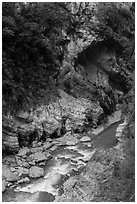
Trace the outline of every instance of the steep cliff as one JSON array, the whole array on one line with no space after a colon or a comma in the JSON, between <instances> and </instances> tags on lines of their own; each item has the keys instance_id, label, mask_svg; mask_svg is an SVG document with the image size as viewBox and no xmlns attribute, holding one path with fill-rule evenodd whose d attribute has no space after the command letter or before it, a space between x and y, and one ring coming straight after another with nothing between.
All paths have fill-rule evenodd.
<instances>
[{"instance_id":1,"label":"steep cliff","mask_svg":"<svg viewBox=\"0 0 137 204\"><path fill-rule=\"evenodd\" d=\"M53 83L50 82L50 88L45 87L45 91L42 91L41 96L38 96L39 99L32 99L31 102L27 108L27 111L22 110L16 111L12 114L10 108L5 116L5 112L4 110L3 119L3 150L7 148L10 149L10 143L13 150L15 145L15 152L18 148L17 147L31 144L33 140L38 140L45 139L51 135L58 137L68 130L68 124L73 122L79 120L78 125L75 124L75 130L71 123L70 128L73 132L82 131L89 126L91 127L95 127L101 123L105 118L116 110L122 96L130 90L132 86L130 82L132 79L131 72L126 69L126 67L121 67L119 61L122 55L123 49L119 41L112 36L102 40L96 32L95 28L90 27L90 23L86 20L89 19L95 26L98 22L96 13L100 8L101 4L79 3L66 3L67 16L69 12L73 16L73 20L76 24L76 29L74 34L70 34L66 29L62 30L63 41L68 43L61 46L64 52L64 57L58 70L58 74L52 77ZM11 127L5 135L5 127L7 127L7 120ZM85 11L84 17L78 20L77 17ZM79 105L74 105L78 108L73 108L73 104L81 104ZM92 15L90 17L90 11L94 11ZM5 107L5 98L2 105ZM85 30L81 30L83 24ZM64 10L64 5L60 5ZM128 10L131 5L129 5Z\"/></svg>"},{"instance_id":2,"label":"steep cliff","mask_svg":"<svg viewBox=\"0 0 137 204\"><path fill-rule=\"evenodd\" d=\"M10 155L15 154L17 164L22 168L21 163L29 168L31 177L35 176L35 170L30 166L49 158L51 154L43 155L44 151L56 143L58 144L63 136L61 145L68 144L74 146L82 134L88 135L92 133L96 137L95 131L97 127L106 123L109 115L110 117L116 110L122 110L122 118L123 122L117 129L115 137L117 145L111 148L96 148L95 153L86 166L75 176L67 180L64 184L64 191L61 196L57 196L55 200L59 202L64 201L78 202L89 201L95 202L104 201L132 201L134 198L134 171L132 168L128 174L130 164L134 166L134 156L128 156L134 154L134 78L134 3L99 3L79 2L68 3L42 3L22 4L14 3L10 7L8 3L3 6L3 46L3 98L2 145L4 161L6 155ZM28 158L31 151L32 157L36 156L36 161L30 161L29 166L23 158ZM18 180L18 176L13 173L9 182L13 182ZM43 171L37 166L38 175L43 176ZM115 122L121 120L118 117ZM11 13L9 18L9 8ZM52 140L52 145L48 143ZM22 160L17 159L21 156ZM6 180L6 174L3 178Z\"/></svg>"}]
</instances>

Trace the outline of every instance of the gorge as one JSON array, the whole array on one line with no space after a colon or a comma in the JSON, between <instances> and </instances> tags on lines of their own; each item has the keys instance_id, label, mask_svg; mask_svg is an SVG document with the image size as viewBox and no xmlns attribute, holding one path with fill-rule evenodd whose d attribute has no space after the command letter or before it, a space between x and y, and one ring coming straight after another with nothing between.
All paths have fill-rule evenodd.
<instances>
[{"instance_id":1,"label":"gorge","mask_svg":"<svg viewBox=\"0 0 137 204\"><path fill-rule=\"evenodd\" d=\"M2 180L3 202L127 202L135 202L134 149L135 140L134 122L135 118L134 81L134 3L130 2L126 3L114 2L99 3L85 2L61 2L17 3L4 3L3 4L3 100L2 127Z\"/></svg>"}]
</instances>

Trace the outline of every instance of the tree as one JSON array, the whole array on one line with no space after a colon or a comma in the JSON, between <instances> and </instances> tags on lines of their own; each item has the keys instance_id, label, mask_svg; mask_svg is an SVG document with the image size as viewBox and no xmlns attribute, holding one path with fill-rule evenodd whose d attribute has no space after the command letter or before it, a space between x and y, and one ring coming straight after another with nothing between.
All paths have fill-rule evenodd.
<instances>
[{"instance_id":1,"label":"tree","mask_svg":"<svg viewBox=\"0 0 137 204\"><path fill-rule=\"evenodd\" d=\"M2 24L3 40L3 105L6 107L10 106L9 108L13 107L13 110L15 107L19 108L29 99L34 96L37 96L42 88L46 88L52 81L52 76L56 75L61 64L63 57L64 53L62 48L64 40L64 36L62 30L66 30L69 23L68 12L64 9L57 3L43 3L20 3L22 2L17 3L3 2L2 8L3 14Z\"/></svg>"}]
</instances>

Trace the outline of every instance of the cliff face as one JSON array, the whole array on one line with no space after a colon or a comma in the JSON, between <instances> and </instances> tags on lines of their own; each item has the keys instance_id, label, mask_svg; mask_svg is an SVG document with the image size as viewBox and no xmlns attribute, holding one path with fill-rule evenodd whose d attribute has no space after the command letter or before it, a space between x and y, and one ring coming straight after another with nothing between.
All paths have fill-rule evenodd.
<instances>
[{"instance_id":1,"label":"cliff face","mask_svg":"<svg viewBox=\"0 0 137 204\"><path fill-rule=\"evenodd\" d=\"M77 31L83 37L67 34L66 30L62 30L64 37L68 42L64 48L66 50L62 64L60 67L56 85L52 90L48 90L48 93L43 95L36 105L30 105L27 111L22 110L15 114L16 115L8 114L3 116L3 150L9 149L12 153L13 150L17 151L20 146L28 146L35 140L46 140L47 137L59 137L63 134L68 131L80 132L89 127L93 128L100 124L105 118L116 110L119 97L123 96L123 94L131 88L128 83L129 81L129 73L118 67L117 61L117 57L119 54L119 49L117 44L113 41L109 40L103 41L97 38L94 32L89 34L89 28L85 26L86 30L82 30L81 27ZM75 3L77 4L69 3L68 7L75 16L84 10L82 9L97 10L97 4ZM90 20L95 23L97 21L94 15ZM86 21L86 17L82 22Z\"/></svg>"},{"instance_id":2,"label":"cliff face","mask_svg":"<svg viewBox=\"0 0 137 204\"><path fill-rule=\"evenodd\" d=\"M96 137L98 133L104 129L105 122L109 122L108 116L113 117L109 120L115 122L123 119L123 123L119 125L114 135L116 146L108 147L101 147L88 145L94 150L94 154L87 161L83 169L74 176L65 181L63 185L64 192L60 195L56 197L55 201L60 202L99 202L130 201L134 200L134 126L134 97L133 82L134 53L133 51L126 55L126 49L131 49L133 41L126 44L124 36L121 43L116 32L114 36L112 30L102 31L108 33L104 38L96 34L90 25L98 25L99 21L92 15L92 11L97 12L99 8L102 8L102 4L81 2L77 3L66 3L68 9L76 21L72 22L75 29L75 23L78 24L74 34L70 34L64 29L61 34L63 37L64 47L62 46L63 57L57 72L54 76L50 76L53 80L53 84L49 82L50 86L44 89L40 97L26 108L20 110L14 114L9 111L7 114L3 113L2 130L2 143L3 155L8 154L16 154L16 162L13 161L11 169L16 172L13 167L19 166L19 177L23 171L20 167L30 168L32 171L30 177L35 178L44 175L43 170L38 169L39 161L47 161L50 157L49 152L65 145L75 146L79 141L79 136L84 136L84 142L89 139L87 135ZM128 17L127 12L133 4L120 3L115 5L113 9L126 9L122 15ZM123 105L125 109L120 117L114 117L113 113L117 110L121 109ZM19 178L13 174L10 178L10 171L9 176L12 183ZM9 184L5 173L4 178L6 182L5 186ZM31 169L35 164L38 175L35 176L35 168ZM130 32L124 30L126 36L130 36ZM120 61L126 56L130 60ZM27 182L26 178L19 182ZM10 161L5 157L8 162L10 168ZM107 139L110 140L109 133ZM47 154L45 159L44 153ZM21 156L19 160L17 158Z\"/></svg>"},{"instance_id":3,"label":"cliff face","mask_svg":"<svg viewBox=\"0 0 137 204\"><path fill-rule=\"evenodd\" d=\"M44 96L38 101L36 106L30 106L28 111L21 110L15 115L8 115L3 117L3 150L6 152L18 152L19 147L31 145L33 141L45 140L49 137L59 137L68 131L71 131L77 133L84 131L89 127L94 128L101 123L102 123L105 118L116 110L119 90L113 87L111 83L110 76L117 74L126 77L118 70L116 60L116 50L108 48L104 42L97 42L93 41L85 50L84 48L85 44L83 44L83 52L77 53L79 45L77 41L72 41L72 39L67 48L68 49L67 54L60 68L60 72L56 88ZM77 60L74 60L75 56ZM119 83L123 83L120 80ZM10 129L8 124L10 124Z\"/></svg>"}]
</instances>

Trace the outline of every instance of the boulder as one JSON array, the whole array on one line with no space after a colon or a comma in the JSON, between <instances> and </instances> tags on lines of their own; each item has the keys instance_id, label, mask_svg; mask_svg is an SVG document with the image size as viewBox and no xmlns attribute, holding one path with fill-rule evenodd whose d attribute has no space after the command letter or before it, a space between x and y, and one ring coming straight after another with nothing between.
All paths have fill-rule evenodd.
<instances>
[{"instance_id":1,"label":"boulder","mask_svg":"<svg viewBox=\"0 0 137 204\"><path fill-rule=\"evenodd\" d=\"M30 168L29 171L29 177L34 178L36 178L44 176L44 170L42 168L35 166L34 166Z\"/></svg>"},{"instance_id":2,"label":"boulder","mask_svg":"<svg viewBox=\"0 0 137 204\"><path fill-rule=\"evenodd\" d=\"M43 151L43 147L34 147L36 148L31 148L31 153L34 153Z\"/></svg>"},{"instance_id":3,"label":"boulder","mask_svg":"<svg viewBox=\"0 0 137 204\"><path fill-rule=\"evenodd\" d=\"M21 159L17 158L16 161L18 166L22 167L23 165L23 163Z\"/></svg>"},{"instance_id":4,"label":"boulder","mask_svg":"<svg viewBox=\"0 0 137 204\"><path fill-rule=\"evenodd\" d=\"M71 146L76 145L77 142L75 141L68 141L67 140L66 145Z\"/></svg>"},{"instance_id":5,"label":"boulder","mask_svg":"<svg viewBox=\"0 0 137 204\"><path fill-rule=\"evenodd\" d=\"M7 184L4 179L3 181L2 179L2 191L3 193L6 189Z\"/></svg>"},{"instance_id":6,"label":"boulder","mask_svg":"<svg viewBox=\"0 0 137 204\"><path fill-rule=\"evenodd\" d=\"M63 144L61 145L74 145L78 143L79 141L78 137L77 139L78 134L72 134L71 132L67 132L63 137L59 138L58 139L59 142Z\"/></svg>"},{"instance_id":7,"label":"boulder","mask_svg":"<svg viewBox=\"0 0 137 204\"><path fill-rule=\"evenodd\" d=\"M17 165L15 166L21 166L22 167L29 168L30 164L29 166L28 161L29 156L28 155L25 159L22 157L17 157L19 156L16 157Z\"/></svg>"},{"instance_id":8,"label":"boulder","mask_svg":"<svg viewBox=\"0 0 137 204\"><path fill-rule=\"evenodd\" d=\"M57 130L60 126L60 123L54 118L53 117L49 117L49 118L44 121L43 120L42 126L43 124L43 129L45 132L46 133L50 135L54 133L56 129Z\"/></svg>"},{"instance_id":9,"label":"boulder","mask_svg":"<svg viewBox=\"0 0 137 204\"><path fill-rule=\"evenodd\" d=\"M66 131L70 131L73 130L74 132L81 133L83 131L84 127L85 116L83 117L77 116L79 117L75 116L71 116L70 118L66 120L66 122L65 127Z\"/></svg>"},{"instance_id":10,"label":"boulder","mask_svg":"<svg viewBox=\"0 0 137 204\"><path fill-rule=\"evenodd\" d=\"M57 145L53 145L50 149L50 151L54 151L59 147Z\"/></svg>"},{"instance_id":11,"label":"boulder","mask_svg":"<svg viewBox=\"0 0 137 204\"><path fill-rule=\"evenodd\" d=\"M12 120L10 124L10 120L8 120L7 124L4 120L2 126L2 147L3 151L7 153L18 152L19 148L18 135L16 131L15 130L14 126L12 124Z\"/></svg>"},{"instance_id":12,"label":"boulder","mask_svg":"<svg viewBox=\"0 0 137 204\"><path fill-rule=\"evenodd\" d=\"M44 153L40 152L36 152L33 156L34 160L37 162L41 162L47 159L46 158L46 157Z\"/></svg>"},{"instance_id":13,"label":"boulder","mask_svg":"<svg viewBox=\"0 0 137 204\"><path fill-rule=\"evenodd\" d=\"M46 157L46 160L52 157L52 155L48 152L50 151L45 151L44 153ZM55 150L55 149L54 148L54 150Z\"/></svg>"},{"instance_id":14,"label":"boulder","mask_svg":"<svg viewBox=\"0 0 137 204\"><path fill-rule=\"evenodd\" d=\"M29 151L30 150L26 147L25 147L21 149L20 149L17 155L20 156L25 156Z\"/></svg>"},{"instance_id":15,"label":"boulder","mask_svg":"<svg viewBox=\"0 0 137 204\"><path fill-rule=\"evenodd\" d=\"M80 141L82 142L86 142L91 141L91 138L87 136L85 136L81 138Z\"/></svg>"},{"instance_id":16,"label":"boulder","mask_svg":"<svg viewBox=\"0 0 137 204\"><path fill-rule=\"evenodd\" d=\"M19 167L18 168L17 172L18 170L18 176L22 176L24 173L25 175L29 173L29 170L27 168Z\"/></svg>"},{"instance_id":17,"label":"boulder","mask_svg":"<svg viewBox=\"0 0 137 204\"><path fill-rule=\"evenodd\" d=\"M20 184L21 183L30 183L30 179L27 177L25 177L21 179L17 182Z\"/></svg>"},{"instance_id":18,"label":"boulder","mask_svg":"<svg viewBox=\"0 0 137 204\"><path fill-rule=\"evenodd\" d=\"M31 142L36 139L37 135L37 131L35 129L35 125L33 124L20 124L17 128L19 140L20 146L28 146L30 143Z\"/></svg>"},{"instance_id":19,"label":"boulder","mask_svg":"<svg viewBox=\"0 0 137 204\"><path fill-rule=\"evenodd\" d=\"M11 172L15 172L17 170L13 167L11 167L10 170Z\"/></svg>"},{"instance_id":20,"label":"boulder","mask_svg":"<svg viewBox=\"0 0 137 204\"><path fill-rule=\"evenodd\" d=\"M31 166L35 165L35 161L29 161L30 162L28 162L30 166L31 164Z\"/></svg>"},{"instance_id":21,"label":"boulder","mask_svg":"<svg viewBox=\"0 0 137 204\"><path fill-rule=\"evenodd\" d=\"M52 143L48 142L45 142L43 145L43 150L46 150L52 146Z\"/></svg>"},{"instance_id":22,"label":"boulder","mask_svg":"<svg viewBox=\"0 0 137 204\"><path fill-rule=\"evenodd\" d=\"M17 181L19 178L18 174L16 173L11 172L10 168L5 165L3 165L2 168L2 177L5 178L6 181L13 182Z\"/></svg>"}]
</instances>

